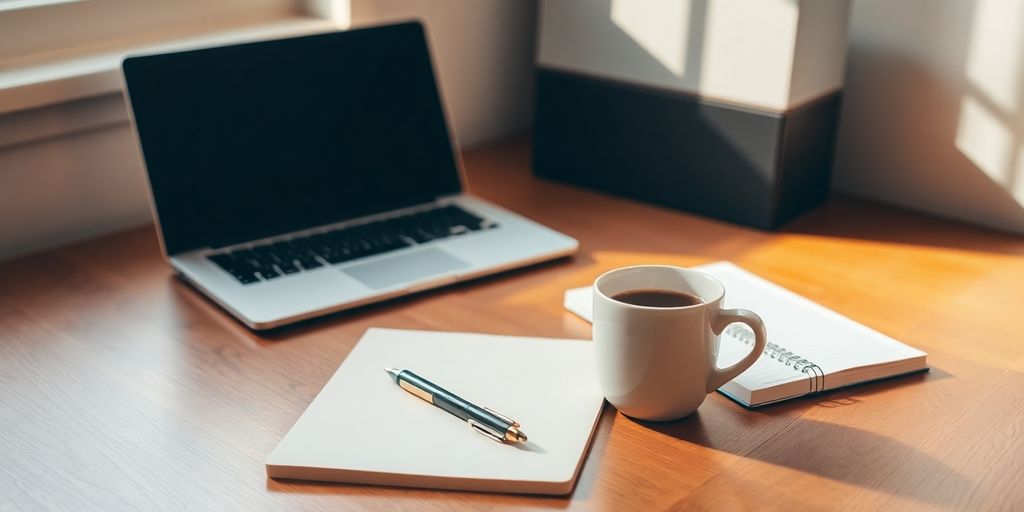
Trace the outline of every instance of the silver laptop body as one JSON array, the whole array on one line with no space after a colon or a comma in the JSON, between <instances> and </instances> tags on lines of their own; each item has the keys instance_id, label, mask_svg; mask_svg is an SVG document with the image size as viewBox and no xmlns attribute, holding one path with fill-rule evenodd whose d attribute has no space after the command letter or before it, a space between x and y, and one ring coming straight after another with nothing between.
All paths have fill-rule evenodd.
<instances>
[{"instance_id":1,"label":"silver laptop body","mask_svg":"<svg viewBox=\"0 0 1024 512\"><path fill-rule=\"evenodd\" d=\"M252 329L268 329L321 315L573 254L578 241L464 192L466 183L433 75L422 27L416 22L180 53L129 57L123 63L126 92L151 187L155 219L165 255L178 275Z\"/></svg>"}]
</instances>

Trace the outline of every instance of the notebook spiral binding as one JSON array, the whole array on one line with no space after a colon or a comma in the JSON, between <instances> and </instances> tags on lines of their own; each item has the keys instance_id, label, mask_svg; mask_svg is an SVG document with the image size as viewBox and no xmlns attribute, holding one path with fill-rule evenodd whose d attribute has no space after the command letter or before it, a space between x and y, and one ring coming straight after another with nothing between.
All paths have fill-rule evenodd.
<instances>
[{"instance_id":1,"label":"notebook spiral binding","mask_svg":"<svg viewBox=\"0 0 1024 512\"><path fill-rule=\"evenodd\" d=\"M816 364L775 343L767 342L763 353L787 366L792 366L795 370L808 375L809 387L808 395L821 392L825 389L825 376L821 368ZM727 327L723 333L747 345L753 345L755 341L753 333L747 328L738 324L734 324Z\"/></svg>"}]
</instances>

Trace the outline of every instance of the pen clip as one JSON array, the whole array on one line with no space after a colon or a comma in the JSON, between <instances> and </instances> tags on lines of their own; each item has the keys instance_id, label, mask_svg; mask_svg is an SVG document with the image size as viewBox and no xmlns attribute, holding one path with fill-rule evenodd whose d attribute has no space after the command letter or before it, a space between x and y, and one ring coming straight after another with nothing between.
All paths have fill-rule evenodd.
<instances>
[{"instance_id":1,"label":"pen clip","mask_svg":"<svg viewBox=\"0 0 1024 512\"><path fill-rule=\"evenodd\" d=\"M486 407L482 408L486 411L510 424L510 426L517 427L521 426L518 422L498 412Z\"/></svg>"},{"instance_id":2,"label":"pen clip","mask_svg":"<svg viewBox=\"0 0 1024 512\"><path fill-rule=\"evenodd\" d=\"M467 421L472 428L479 433L499 442L504 442L504 436L500 434L490 427L478 422L473 419L468 419Z\"/></svg>"}]
</instances>

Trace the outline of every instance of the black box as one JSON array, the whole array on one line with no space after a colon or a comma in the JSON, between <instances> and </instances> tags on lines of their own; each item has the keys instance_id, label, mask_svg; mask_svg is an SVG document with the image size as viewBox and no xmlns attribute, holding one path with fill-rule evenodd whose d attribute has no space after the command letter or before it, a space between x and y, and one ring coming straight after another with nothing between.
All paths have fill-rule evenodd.
<instances>
[{"instance_id":1,"label":"black box","mask_svg":"<svg viewBox=\"0 0 1024 512\"><path fill-rule=\"evenodd\" d=\"M533 169L538 176L769 230L821 204L828 196L841 93L837 90L781 113L711 101L684 93L542 68L537 71L536 106L533 139Z\"/></svg>"}]
</instances>

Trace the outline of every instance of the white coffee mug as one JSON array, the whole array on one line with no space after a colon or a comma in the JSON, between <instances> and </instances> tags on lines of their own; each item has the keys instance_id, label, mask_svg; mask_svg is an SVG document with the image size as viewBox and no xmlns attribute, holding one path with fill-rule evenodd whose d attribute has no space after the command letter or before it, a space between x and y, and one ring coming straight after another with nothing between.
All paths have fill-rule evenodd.
<instances>
[{"instance_id":1,"label":"white coffee mug","mask_svg":"<svg viewBox=\"0 0 1024 512\"><path fill-rule=\"evenodd\" d=\"M766 342L766 333L762 320L753 312L743 309L722 309L726 289L719 281L702 272L673 266L643 265L612 270L598 277L593 286L593 336L599 382L607 400L624 414L639 419L659 421L677 419L693 413L709 394L750 367L763 352ZM717 367L719 336L726 327L736 321L748 325L755 333L755 342L750 353L738 362L726 368ZM639 290L657 290L686 293L701 299L699 304L679 307L655 307L630 304L613 298L621 293Z\"/></svg>"}]
</instances>

